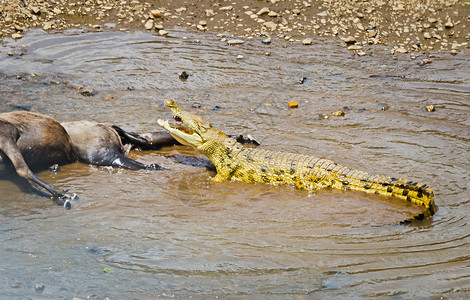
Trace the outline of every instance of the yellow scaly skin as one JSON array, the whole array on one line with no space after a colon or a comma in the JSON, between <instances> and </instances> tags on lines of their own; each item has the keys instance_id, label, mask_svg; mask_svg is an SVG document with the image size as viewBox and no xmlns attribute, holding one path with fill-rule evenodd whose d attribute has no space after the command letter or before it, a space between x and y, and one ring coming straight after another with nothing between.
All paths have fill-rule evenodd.
<instances>
[{"instance_id":1,"label":"yellow scaly skin","mask_svg":"<svg viewBox=\"0 0 470 300\"><path fill-rule=\"evenodd\" d=\"M419 220L430 217L435 213L437 209L434 203L433 189L424 185L401 179L392 178L379 175L371 175L365 172L351 169L341 166L330 160L307 155L245 147L219 130L212 127L210 123L197 116L183 110L172 100L166 99L164 104L171 109L175 119L182 121L185 126L174 126L163 120L158 120L158 124L164 128L176 139L183 144L190 145L209 158L216 167L217 173L211 180L219 182L227 180L236 180L248 183L261 182L277 184L281 183L294 184L298 189L315 190L326 187L330 187L345 190L355 190L387 196L393 196L424 207L424 212L402 223L406 223L414 219Z\"/></svg>"}]
</instances>

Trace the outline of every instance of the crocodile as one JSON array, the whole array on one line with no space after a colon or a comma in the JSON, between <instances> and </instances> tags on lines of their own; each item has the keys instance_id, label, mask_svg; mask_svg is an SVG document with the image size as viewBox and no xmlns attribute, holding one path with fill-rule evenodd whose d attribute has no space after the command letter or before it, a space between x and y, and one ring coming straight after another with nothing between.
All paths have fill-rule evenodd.
<instances>
[{"instance_id":1,"label":"crocodile","mask_svg":"<svg viewBox=\"0 0 470 300\"><path fill-rule=\"evenodd\" d=\"M212 181L221 182L227 180L234 180L246 183L262 182L276 184L287 183L306 190L317 190L323 188L334 188L342 190L353 190L386 196L393 196L403 200L408 203L422 207L421 212L400 223L408 223L414 220L422 220L432 217L437 210L434 200L433 189L427 185L403 179L376 175L342 166L330 160L308 155L262 149L244 146L221 131L212 127L211 123L193 114L182 109L172 100L166 98L165 105L171 109L174 119L180 124L174 125L159 118L158 124L168 131L174 138L182 144L191 146L209 158L216 168L217 174L211 178Z\"/></svg>"}]
</instances>

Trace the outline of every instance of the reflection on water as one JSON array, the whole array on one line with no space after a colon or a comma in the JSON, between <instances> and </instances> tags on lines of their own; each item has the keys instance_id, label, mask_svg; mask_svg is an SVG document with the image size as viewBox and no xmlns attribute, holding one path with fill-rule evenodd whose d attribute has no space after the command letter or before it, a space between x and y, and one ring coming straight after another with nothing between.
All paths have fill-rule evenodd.
<instances>
[{"instance_id":1,"label":"reflection on water","mask_svg":"<svg viewBox=\"0 0 470 300\"><path fill-rule=\"evenodd\" d=\"M167 297L278 295L282 298L399 296L412 297L451 294L467 295L470 288L469 247L470 113L470 71L467 52L454 56L439 54L432 64L421 66L408 56L392 57L382 47L371 50L374 55L358 58L329 40L320 40L310 47L289 45L285 48L280 41L267 46L254 39L239 47L232 47L210 37L181 31L173 31L168 38L145 33L81 33L73 31L48 35L36 30L17 42L5 41L0 60L0 110L29 109L50 115L61 121L88 119L117 124L129 130L142 131L157 130L156 119L170 117L162 104L164 98L173 98L210 121L214 126L230 133L250 134L270 149L286 150L329 158L346 166L384 175L397 176L426 183L434 187L439 210L433 220L419 226L393 225L414 213L414 208L386 198L354 192L329 191L305 192L286 186L208 182L211 172L199 154L183 145L156 152L132 152L131 156L145 163L159 163L169 171L132 171L93 167L77 163L65 166L57 175L44 171L38 175L45 181L79 194L80 199L69 212L47 200L23 193L12 182L0 181L0 289L6 298L86 297L91 295L121 299ZM80 86L95 90L95 96L87 97L80 94ZM287 109L289 100L299 101L299 109ZM331 113L343 108L347 116L334 118ZM187 81L181 81L178 76L183 70L191 74ZM436 112L426 112L426 105L435 105ZM35 284L44 284L44 291L35 290Z\"/></svg>"}]
</instances>

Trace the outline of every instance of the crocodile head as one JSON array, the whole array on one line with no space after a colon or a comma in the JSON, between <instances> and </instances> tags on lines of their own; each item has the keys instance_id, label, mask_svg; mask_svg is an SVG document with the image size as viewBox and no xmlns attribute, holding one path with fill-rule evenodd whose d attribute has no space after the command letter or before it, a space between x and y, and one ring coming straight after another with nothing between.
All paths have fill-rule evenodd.
<instances>
[{"instance_id":1,"label":"crocodile head","mask_svg":"<svg viewBox=\"0 0 470 300\"><path fill-rule=\"evenodd\" d=\"M209 122L191 113L183 110L172 100L166 99L165 102L165 106L169 107L173 114L173 118L178 122L182 122L182 125L174 125L166 121L159 119L158 124L168 131L172 136L182 144L192 146L200 152L210 157L215 152L215 148L221 148L225 144L232 144L236 141L226 135L221 131L214 128L212 126Z\"/></svg>"}]
</instances>

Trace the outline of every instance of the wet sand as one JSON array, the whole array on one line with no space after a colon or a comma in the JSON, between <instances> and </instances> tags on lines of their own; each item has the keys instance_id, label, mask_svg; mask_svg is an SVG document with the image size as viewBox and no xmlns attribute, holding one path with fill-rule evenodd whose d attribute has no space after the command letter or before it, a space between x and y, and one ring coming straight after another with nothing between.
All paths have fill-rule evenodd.
<instances>
[{"instance_id":1,"label":"wet sand","mask_svg":"<svg viewBox=\"0 0 470 300\"><path fill-rule=\"evenodd\" d=\"M280 0L260 1L249 0L232 2L211 0L193 1L179 0L175 1L103 0L79 0L53 1L36 0L32 1L13 0L0 2L0 39L7 37L20 39L28 28L41 28L47 31L61 30L76 27L94 31L107 30L155 30L165 36L166 30L177 26L212 32L222 38L236 37L245 39L259 38L269 43L273 37L307 45L318 36L331 37L343 43L348 49L361 56L369 54L363 47L367 45L378 44L388 46L391 54L430 51L451 51L455 54L464 49L468 49L470 36L469 24L470 18L470 2L453 0L414 1L388 1L376 0L364 2L347 0L337 1L284 1Z\"/></svg>"}]
</instances>

